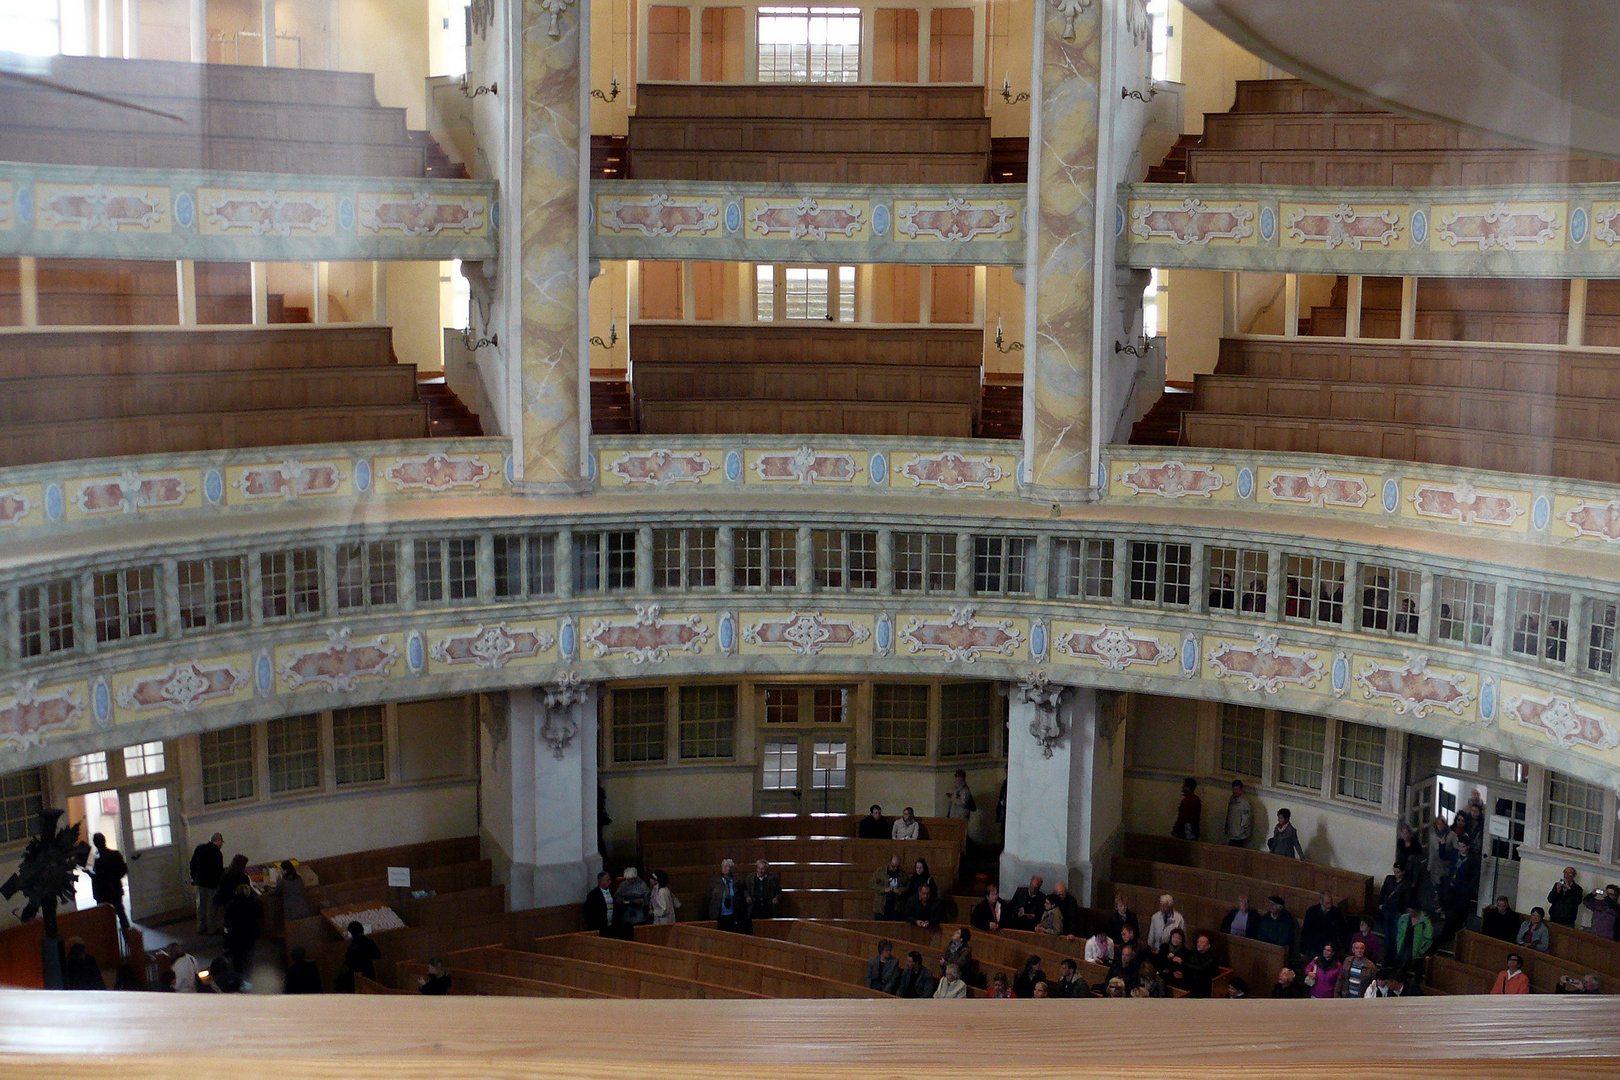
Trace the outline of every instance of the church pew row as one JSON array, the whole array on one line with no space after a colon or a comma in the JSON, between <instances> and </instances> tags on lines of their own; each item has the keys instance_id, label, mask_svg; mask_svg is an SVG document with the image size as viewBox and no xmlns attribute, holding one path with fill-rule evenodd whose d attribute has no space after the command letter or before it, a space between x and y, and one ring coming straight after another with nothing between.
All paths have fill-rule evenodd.
<instances>
[{"instance_id":1,"label":"church pew row","mask_svg":"<svg viewBox=\"0 0 1620 1080\"><path fill-rule=\"evenodd\" d=\"M123 375L144 376L180 373L385 366L394 363L391 328L385 325L345 324L312 326L165 328L102 327L79 329L46 328L0 329L0 379L27 378L46 371L57 376Z\"/></svg>"},{"instance_id":2,"label":"church pew row","mask_svg":"<svg viewBox=\"0 0 1620 1080\"><path fill-rule=\"evenodd\" d=\"M1480 967L1443 956L1434 956L1429 959L1422 989L1424 994L1465 995L1486 995L1490 992L1499 969L1493 970Z\"/></svg>"},{"instance_id":3,"label":"church pew row","mask_svg":"<svg viewBox=\"0 0 1620 1080\"><path fill-rule=\"evenodd\" d=\"M386 878L388 867L407 867L414 873L438 867L449 867L478 861L482 857L479 836L465 836L384 848L369 849L308 860L304 863L317 874L323 886L339 882L373 878Z\"/></svg>"},{"instance_id":4,"label":"church pew row","mask_svg":"<svg viewBox=\"0 0 1620 1080\"><path fill-rule=\"evenodd\" d=\"M812 816L802 815L764 817L744 816L639 820L637 824L638 846L665 843L786 837L809 838L856 838L863 815ZM967 820L919 816L920 840L955 841L959 849L966 846Z\"/></svg>"},{"instance_id":5,"label":"church pew row","mask_svg":"<svg viewBox=\"0 0 1620 1080\"><path fill-rule=\"evenodd\" d=\"M1103 881L1097 885L1097 901L1104 910L1111 910L1116 897L1123 896L1133 913L1137 915L1144 939L1152 916L1158 908L1158 897L1167 890L1159 886ZM1201 932L1218 931L1232 905L1224 901L1189 893L1174 893L1176 910L1183 915L1188 931L1189 939ZM1254 903L1257 914L1266 910L1263 893ZM1290 909L1296 921L1296 931L1304 912Z\"/></svg>"},{"instance_id":6,"label":"church pew row","mask_svg":"<svg viewBox=\"0 0 1620 1080\"><path fill-rule=\"evenodd\" d=\"M746 935L720 931L711 925L668 924L636 927L635 940L640 943L798 972L824 980L864 985L868 958L840 950L832 950L762 934ZM796 919L791 925L803 925ZM782 920L771 920L773 926Z\"/></svg>"},{"instance_id":7,"label":"church pew row","mask_svg":"<svg viewBox=\"0 0 1620 1080\"><path fill-rule=\"evenodd\" d=\"M385 876L306 885L305 896L315 910L368 901L393 905L404 894L416 890L445 894L470 889L487 889L492 883L492 869L489 859L413 870L411 890L388 886ZM265 910L265 933L273 937L284 936L286 928L281 897L272 891L262 897ZM305 920L294 920L298 938L287 945L310 944L329 939L320 926Z\"/></svg>"},{"instance_id":8,"label":"church pew row","mask_svg":"<svg viewBox=\"0 0 1620 1080\"><path fill-rule=\"evenodd\" d=\"M774 917L782 919L871 919L874 914L873 894L868 890L784 889L782 898ZM707 909L708 883L686 891L674 889L682 903L681 914L697 920L709 918ZM940 897L940 916L947 921L965 921L976 902L977 898L953 896L947 893Z\"/></svg>"},{"instance_id":9,"label":"church pew row","mask_svg":"<svg viewBox=\"0 0 1620 1080\"><path fill-rule=\"evenodd\" d=\"M1282 950L1263 944L1210 931L1212 948L1216 956L1218 967L1212 982L1212 997L1223 997L1232 976L1237 973L1250 981L1251 991L1255 984L1249 977L1250 971L1265 970L1269 980L1281 962ZM1020 946L1028 944L1056 951L1061 956L1073 958L1083 969L1088 967L1083 960L1085 940L1081 938L1073 942L1035 931L1003 930L997 932L997 936ZM1109 913L1081 909L1083 922L1101 925ZM1258 950L1245 949L1247 945L1259 946ZM1189 936L1188 946L1192 947L1194 940Z\"/></svg>"},{"instance_id":10,"label":"church pew row","mask_svg":"<svg viewBox=\"0 0 1620 1080\"><path fill-rule=\"evenodd\" d=\"M1620 460L1612 443L1590 440L1548 438L1528 439L1521 435L1464 429L1430 427L1389 421L1322 420L1305 417L1270 417L1184 412L1180 445L1375 458L1610 483L1620 482Z\"/></svg>"},{"instance_id":11,"label":"church pew row","mask_svg":"<svg viewBox=\"0 0 1620 1080\"><path fill-rule=\"evenodd\" d=\"M373 902L390 907L410 929L433 931L452 928L505 915L505 886L492 885L440 893L431 896L413 897L405 890L383 890L383 895L362 897L345 903ZM342 936L324 913L286 922L284 934L288 948L301 945L308 949L339 942ZM322 910L345 906L328 902ZM377 937L380 943L387 934L400 931L390 931Z\"/></svg>"},{"instance_id":12,"label":"church pew row","mask_svg":"<svg viewBox=\"0 0 1620 1080\"><path fill-rule=\"evenodd\" d=\"M355 978L355 994L390 996L409 996L415 992L411 990L396 988L357 974ZM421 965L425 972L426 965Z\"/></svg>"},{"instance_id":13,"label":"church pew row","mask_svg":"<svg viewBox=\"0 0 1620 1080\"><path fill-rule=\"evenodd\" d=\"M450 953L444 960L451 970L478 971L593 991L604 996L620 998L735 999L762 999L768 995L738 987L729 982L709 982L611 963L604 963L569 955L546 954L494 946Z\"/></svg>"},{"instance_id":14,"label":"church pew row","mask_svg":"<svg viewBox=\"0 0 1620 1080\"><path fill-rule=\"evenodd\" d=\"M955 881L959 871L961 847L949 841L902 841L843 838L825 839L786 838L781 839L739 838L726 840L700 840L643 844L641 855L643 863L651 870L671 866L712 866L717 874L720 861L729 857L736 862L739 876L749 871L756 859L763 858L772 863L799 863L812 862L845 863L875 867L885 864L892 855L899 855L908 868L919 858L925 859L936 879L942 883Z\"/></svg>"},{"instance_id":15,"label":"church pew row","mask_svg":"<svg viewBox=\"0 0 1620 1080\"><path fill-rule=\"evenodd\" d=\"M876 866L851 863L818 862L774 862L769 870L779 877L784 888L811 889L866 890ZM717 878L717 866L710 864L687 866L666 866L649 864L648 870L662 870L668 875L671 887L678 892L705 890ZM752 866L739 866L739 873L752 872Z\"/></svg>"},{"instance_id":16,"label":"church pew row","mask_svg":"<svg viewBox=\"0 0 1620 1080\"><path fill-rule=\"evenodd\" d=\"M451 978L450 996L485 996L570 998L607 1000L617 996L605 992L535 979L523 978L464 967L447 967L446 972ZM397 987L383 987L378 983L371 983L371 988L362 989L358 977L356 981L356 992L420 996L420 982L428 975L428 962L412 961L398 965L396 971Z\"/></svg>"},{"instance_id":17,"label":"church pew row","mask_svg":"<svg viewBox=\"0 0 1620 1080\"><path fill-rule=\"evenodd\" d=\"M1588 973L1601 974L1604 993L1620 993L1620 979L1607 972L1598 971L1569 960L1470 931L1464 930L1458 933L1455 946L1455 960L1496 973L1505 969L1508 954L1517 952L1530 979L1533 992L1552 993L1556 991L1560 975L1578 979Z\"/></svg>"},{"instance_id":18,"label":"church pew row","mask_svg":"<svg viewBox=\"0 0 1620 1080\"><path fill-rule=\"evenodd\" d=\"M1131 833L1126 836L1122 847L1134 857L1164 863L1195 867L1306 890L1313 895L1326 890L1341 902L1352 904L1355 910L1365 911L1373 909L1374 888L1371 876L1310 862L1274 855L1267 851L1171 837Z\"/></svg>"},{"instance_id":19,"label":"church pew row","mask_svg":"<svg viewBox=\"0 0 1620 1080\"><path fill-rule=\"evenodd\" d=\"M87 953L103 971L109 988L121 959L117 918L111 905L99 904L81 911L61 911L58 916L58 934L64 941L75 936L84 940ZM39 989L44 987L41 944L45 925L40 917L27 922L0 930L0 985ZM144 937L140 929L132 926L124 936L128 959L138 972L144 974L146 968Z\"/></svg>"},{"instance_id":20,"label":"church pew row","mask_svg":"<svg viewBox=\"0 0 1620 1080\"><path fill-rule=\"evenodd\" d=\"M897 958L902 958L914 948L922 954L932 974L939 975L943 943L949 941L949 934L945 935L938 950L900 934L856 928L849 923L812 920L774 920L755 924L754 933L755 938L768 936L814 949L842 953L857 960L861 965L860 981L864 982L866 962L876 955L878 942L890 940ZM1024 962L1021 956L1016 964L1003 963L980 954L977 948L981 935L976 935L970 943L974 948L974 959L987 980L999 973L1011 981ZM883 923L887 928L896 924Z\"/></svg>"},{"instance_id":21,"label":"church pew row","mask_svg":"<svg viewBox=\"0 0 1620 1080\"><path fill-rule=\"evenodd\" d=\"M376 934L373 938L383 955L376 965L379 979L393 986L395 965L403 962L441 959L456 951L484 947L522 948L539 936L577 932L581 927L581 911L578 903L555 907L531 909L472 918L449 925L429 927L412 927ZM322 941L306 948L310 959L316 961L325 984L329 986L340 968L346 942L340 939Z\"/></svg>"},{"instance_id":22,"label":"church pew row","mask_svg":"<svg viewBox=\"0 0 1620 1080\"><path fill-rule=\"evenodd\" d=\"M1264 911L1269 895L1281 895L1296 917L1302 917L1305 910L1319 902L1319 890L1311 890L1238 874L1116 856L1112 863L1112 878L1116 883L1149 886L1179 898L1183 895L1201 896L1233 907L1239 895L1248 895L1253 907ZM1362 913L1366 895L1360 891L1349 896L1334 898L1349 919L1357 917ZM1146 916L1156 909L1156 904L1142 914Z\"/></svg>"},{"instance_id":23,"label":"church pew row","mask_svg":"<svg viewBox=\"0 0 1620 1080\"><path fill-rule=\"evenodd\" d=\"M1605 981L1613 980L1620 981L1620 942L1605 940L1579 929L1549 923L1551 954L1582 967L1587 971L1605 976Z\"/></svg>"},{"instance_id":24,"label":"church pew row","mask_svg":"<svg viewBox=\"0 0 1620 1080\"><path fill-rule=\"evenodd\" d=\"M731 986L759 996L774 998L838 998L883 996L866 988L861 982L846 982L753 962L636 941L602 937L589 933L544 937L533 942L531 948L544 955L616 966L698 983Z\"/></svg>"}]
</instances>

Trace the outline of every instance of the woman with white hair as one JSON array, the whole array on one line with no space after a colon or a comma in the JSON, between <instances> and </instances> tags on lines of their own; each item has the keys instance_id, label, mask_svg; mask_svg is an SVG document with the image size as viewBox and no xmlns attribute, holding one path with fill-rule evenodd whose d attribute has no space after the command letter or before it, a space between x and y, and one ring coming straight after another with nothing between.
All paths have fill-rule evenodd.
<instances>
[{"instance_id":1,"label":"woman with white hair","mask_svg":"<svg viewBox=\"0 0 1620 1080\"><path fill-rule=\"evenodd\" d=\"M1185 933L1185 921L1183 915L1175 910L1173 897L1169 894L1162 894L1159 899L1159 910L1153 914L1150 924L1147 942L1148 948L1156 953L1168 942L1171 930L1182 929Z\"/></svg>"},{"instance_id":2,"label":"woman with white hair","mask_svg":"<svg viewBox=\"0 0 1620 1080\"><path fill-rule=\"evenodd\" d=\"M633 865L625 868L622 881L614 897L621 913L622 922L627 926L643 924L649 921L650 890L645 882L640 879L637 869Z\"/></svg>"}]
</instances>

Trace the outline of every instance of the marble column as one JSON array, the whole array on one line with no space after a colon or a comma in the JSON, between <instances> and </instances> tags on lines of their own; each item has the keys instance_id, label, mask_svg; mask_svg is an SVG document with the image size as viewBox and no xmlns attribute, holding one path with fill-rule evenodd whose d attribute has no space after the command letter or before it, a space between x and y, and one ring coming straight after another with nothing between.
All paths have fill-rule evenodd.
<instances>
[{"instance_id":1,"label":"marble column","mask_svg":"<svg viewBox=\"0 0 1620 1080\"><path fill-rule=\"evenodd\" d=\"M1031 495L1044 501L1082 501L1093 484L1095 248L1099 139L1099 92L1103 4L1094 0L1038 0L1033 49L1035 95L1031 115L1030 231L1026 254L1026 302L1025 455Z\"/></svg>"},{"instance_id":2,"label":"marble column","mask_svg":"<svg viewBox=\"0 0 1620 1080\"><path fill-rule=\"evenodd\" d=\"M598 846L597 789L597 695L594 687L574 679L549 686L514 690L506 696L506 723L510 768L510 814L505 823L509 834L495 839L509 854L508 903L513 910L578 902L602 867Z\"/></svg>"},{"instance_id":3,"label":"marble column","mask_svg":"<svg viewBox=\"0 0 1620 1080\"><path fill-rule=\"evenodd\" d=\"M583 329L587 324L588 253L584 201L588 196L588 112L581 103L589 77L589 50L581 47L589 32L589 0L522 0L521 204L520 295L522 338L515 352L521 373L515 460L520 486L534 493L577 491L584 487L582 400L589 382L582 372Z\"/></svg>"},{"instance_id":4,"label":"marble column","mask_svg":"<svg viewBox=\"0 0 1620 1080\"><path fill-rule=\"evenodd\" d=\"M1107 876L1107 866L1100 864L1111 854L1120 830L1121 756L1112 743L1118 728L1099 718L1099 696L1095 690L1049 684L1037 672L1031 679L1010 686L1011 709L1005 846L1000 861L1000 878L1005 895L1037 873L1050 885L1063 880L1084 905L1092 903L1096 881Z\"/></svg>"}]
</instances>

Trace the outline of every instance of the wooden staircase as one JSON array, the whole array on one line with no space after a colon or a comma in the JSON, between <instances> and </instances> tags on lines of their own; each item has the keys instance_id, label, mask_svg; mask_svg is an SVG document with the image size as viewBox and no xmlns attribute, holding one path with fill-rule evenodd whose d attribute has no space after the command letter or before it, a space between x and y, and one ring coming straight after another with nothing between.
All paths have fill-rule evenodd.
<instances>
[{"instance_id":1,"label":"wooden staircase","mask_svg":"<svg viewBox=\"0 0 1620 1080\"><path fill-rule=\"evenodd\" d=\"M991 139L990 183L1022 184L1027 182L1029 150L1028 139L1024 137L997 137Z\"/></svg>"},{"instance_id":2,"label":"wooden staircase","mask_svg":"<svg viewBox=\"0 0 1620 1080\"><path fill-rule=\"evenodd\" d=\"M414 130L406 132L410 141L424 148L424 177L439 179L469 179L469 174L464 164L452 161L436 140L426 130Z\"/></svg>"},{"instance_id":3,"label":"wooden staircase","mask_svg":"<svg viewBox=\"0 0 1620 1080\"><path fill-rule=\"evenodd\" d=\"M621 378L598 379L593 377L591 381L591 429L594 434L635 434L638 430L628 381Z\"/></svg>"},{"instance_id":4,"label":"wooden staircase","mask_svg":"<svg viewBox=\"0 0 1620 1080\"><path fill-rule=\"evenodd\" d=\"M628 174L628 140L627 136L599 135L592 134L591 139L591 152L590 175L593 180L600 179L609 180L626 178Z\"/></svg>"},{"instance_id":5,"label":"wooden staircase","mask_svg":"<svg viewBox=\"0 0 1620 1080\"><path fill-rule=\"evenodd\" d=\"M1199 146L1203 136L1195 134L1182 134L1171 148L1160 164L1149 168L1145 181L1151 183L1187 183L1188 149Z\"/></svg>"},{"instance_id":6,"label":"wooden staircase","mask_svg":"<svg viewBox=\"0 0 1620 1080\"><path fill-rule=\"evenodd\" d=\"M1177 446L1180 442L1182 414L1192 407L1193 397L1190 386L1179 387L1173 384L1166 387L1165 392L1143 418L1134 425L1129 441L1131 445Z\"/></svg>"},{"instance_id":7,"label":"wooden staircase","mask_svg":"<svg viewBox=\"0 0 1620 1080\"><path fill-rule=\"evenodd\" d=\"M976 436L980 438L1017 440L1022 438L1023 404L1023 387L1021 378L1012 382L1008 376L996 376L1001 382L986 382L982 388L981 406Z\"/></svg>"},{"instance_id":8,"label":"wooden staircase","mask_svg":"<svg viewBox=\"0 0 1620 1080\"><path fill-rule=\"evenodd\" d=\"M471 412L447 384L442 374L424 373L418 380L418 395L428 408L429 428L431 437L474 437L484 435L484 430L477 414Z\"/></svg>"}]
</instances>

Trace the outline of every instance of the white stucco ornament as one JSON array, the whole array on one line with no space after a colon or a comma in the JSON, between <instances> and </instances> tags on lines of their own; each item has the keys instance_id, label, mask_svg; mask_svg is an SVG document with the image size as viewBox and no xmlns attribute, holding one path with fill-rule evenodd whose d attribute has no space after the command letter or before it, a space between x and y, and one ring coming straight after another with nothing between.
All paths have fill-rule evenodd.
<instances>
[{"instance_id":1,"label":"white stucco ornament","mask_svg":"<svg viewBox=\"0 0 1620 1080\"><path fill-rule=\"evenodd\" d=\"M1066 733L1058 711L1062 697L1068 688L1060 684L1052 684L1044 671L1037 670L1031 672L1013 688L1018 700L1035 706L1036 715L1030 724L1030 733L1037 743L1041 745L1044 758L1051 758L1055 749Z\"/></svg>"},{"instance_id":2,"label":"white stucco ornament","mask_svg":"<svg viewBox=\"0 0 1620 1080\"><path fill-rule=\"evenodd\" d=\"M559 38L561 34L561 28L560 19L562 14L575 3L575 0L540 0L540 8L547 14L549 19L546 32L551 38Z\"/></svg>"},{"instance_id":3,"label":"white stucco ornament","mask_svg":"<svg viewBox=\"0 0 1620 1080\"><path fill-rule=\"evenodd\" d=\"M577 672L569 671L563 674L557 683L544 687L542 702L546 715L540 734L550 747L556 759L561 760L565 751L578 734L579 724L573 712L575 707L585 704L588 696L583 680Z\"/></svg>"},{"instance_id":4,"label":"white stucco ornament","mask_svg":"<svg viewBox=\"0 0 1620 1080\"><path fill-rule=\"evenodd\" d=\"M1061 36L1066 40L1073 40L1075 33L1075 22L1079 15L1090 8L1093 0L1048 0L1051 6L1064 20L1064 28Z\"/></svg>"}]
</instances>

